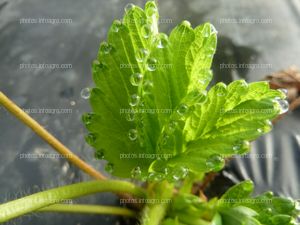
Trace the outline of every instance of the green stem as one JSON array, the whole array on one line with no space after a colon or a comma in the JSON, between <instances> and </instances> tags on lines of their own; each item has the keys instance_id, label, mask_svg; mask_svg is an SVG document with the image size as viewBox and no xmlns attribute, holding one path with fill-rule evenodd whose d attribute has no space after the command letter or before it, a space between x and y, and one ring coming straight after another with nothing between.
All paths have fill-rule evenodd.
<instances>
[{"instance_id":1,"label":"green stem","mask_svg":"<svg viewBox=\"0 0 300 225\"><path fill-rule=\"evenodd\" d=\"M147 204L144 208L141 220L141 225L159 225L164 218L168 208L172 200L173 190L174 185L170 184L165 181L164 182L151 184L149 186L148 195L149 193L148 199L150 203ZM151 203L151 202L155 202L156 203Z\"/></svg>"},{"instance_id":2,"label":"green stem","mask_svg":"<svg viewBox=\"0 0 300 225\"><path fill-rule=\"evenodd\" d=\"M0 205L0 222L4 222L17 217L37 210L41 208L74 198L75 198L101 192L129 193L138 197L145 198L145 193L142 188L138 187L131 183L123 181L109 180L104 180L102 181L94 181L79 183L48 190L31 195Z\"/></svg>"},{"instance_id":3,"label":"green stem","mask_svg":"<svg viewBox=\"0 0 300 225\"><path fill-rule=\"evenodd\" d=\"M134 211L126 208L107 206L95 205L73 204L57 204L49 206L40 209L36 212L48 212L69 213L74 213L95 214L101 214L118 215L132 217L136 217L137 215L138 214Z\"/></svg>"}]
</instances>

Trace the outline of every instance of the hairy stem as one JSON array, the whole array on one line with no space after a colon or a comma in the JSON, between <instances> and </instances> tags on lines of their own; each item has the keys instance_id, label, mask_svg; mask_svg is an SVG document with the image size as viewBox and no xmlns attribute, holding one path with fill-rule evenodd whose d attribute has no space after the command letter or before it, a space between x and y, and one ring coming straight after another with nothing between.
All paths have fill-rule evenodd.
<instances>
[{"instance_id":1,"label":"hairy stem","mask_svg":"<svg viewBox=\"0 0 300 225\"><path fill-rule=\"evenodd\" d=\"M101 214L118 215L132 217L136 217L137 215L138 214L134 211L126 208L107 206L95 205L73 204L57 204L49 206L40 209L36 212L48 212L69 213L73 213L94 214Z\"/></svg>"},{"instance_id":2,"label":"hairy stem","mask_svg":"<svg viewBox=\"0 0 300 225\"><path fill-rule=\"evenodd\" d=\"M170 184L165 181L164 182L151 184L149 185L148 194L149 194L148 198L149 202L144 208L141 220L141 225L159 225L165 216L167 210L172 200L173 190L173 185Z\"/></svg>"},{"instance_id":3,"label":"hairy stem","mask_svg":"<svg viewBox=\"0 0 300 225\"><path fill-rule=\"evenodd\" d=\"M7 110L29 127L38 135L43 139L59 153L64 156L68 160L79 168L83 171L88 174L89 174L91 177L102 180L107 178L85 162L76 155L51 134L36 121L31 117L27 114L13 102L6 96L0 91L0 104L4 106Z\"/></svg>"},{"instance_id":4,"label":"hairy stem","mask_svg":"<svg viewBox=\"0 0 300 225\"><path fill-rule=\"evenodd\" d=\"M140 188L129 182L112 180L105 180L103 181L94 181L79 183L48 190L31 195L0 205L0 222L4 222L17 217L40 209L47 206L51 205L74 198L88 195L100 192L130 193L138 197L144 198L146 195L144 189Z\"/></svg>"}]
</instances>

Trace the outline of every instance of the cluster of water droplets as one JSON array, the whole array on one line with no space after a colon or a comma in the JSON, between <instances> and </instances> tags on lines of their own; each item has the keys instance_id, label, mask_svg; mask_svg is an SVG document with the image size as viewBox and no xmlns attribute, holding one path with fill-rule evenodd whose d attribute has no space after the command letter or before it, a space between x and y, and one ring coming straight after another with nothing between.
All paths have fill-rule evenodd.
<instances>
[{"instance_id":1,"label":"cluster of water droplets","mask_svg":"<svg viewBox=\"0 0 300 225\"><path fill-rule=\"evenodd\" d=\"M167 180L170 182L178 181L185 178L189 173L189 169L183 166L179 166L179 167L172 168L166 167L161 171L157 172L158 171L153 171L149 172L147 177L145 178L149 181L156 181Z\"/></svg>"}]
</instances>

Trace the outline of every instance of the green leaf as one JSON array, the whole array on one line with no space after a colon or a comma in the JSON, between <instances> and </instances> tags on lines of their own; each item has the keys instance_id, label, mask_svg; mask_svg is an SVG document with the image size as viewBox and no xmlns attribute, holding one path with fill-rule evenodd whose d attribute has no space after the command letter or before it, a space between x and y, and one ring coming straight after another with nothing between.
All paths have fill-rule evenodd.
<instances>
[{"instance_id":1,"label":"green leaf","mask_svg":"<svg viewBox=\"0 0 300 225\"><path fill-rule=\"evenodd\" d=\"M212 225L222 225L223 223L222 222L222 218L220 214L218 213L217 212L213 218L212 223Z\"/></svg>"},{"instance_id":2,"label":"green leaf","mask_svg":"<svg viewBox=\"0 0 300 225\"><path fill-rule=\"evenodd\" d=\"M258 225L259 224L270 225L288 225L292 224L291 221L297 217L295 206L295 202L292 200L280 197L273 196L273 193L269 192L253 197L251 196L253 191L253 186L252 182L248 181L244 181L234 186L227 191L218 201L218 210L222 217L222 221L228 221L224 224L232 225L235 223L232 221L237 221L236 224L240 224L241 221L239 220L240 216L235 212L230 211L234 208L239 207L243 207L242 211L246 210L247 211L250 209L257 213L254 215L249 215L244 218L248 220L248 216L252 221L255 216L255 221L259 221ZM244 211L242 213L246 215Z\"/></svg>"},{"instance_id":3,"label":"green leaf","mask_svg":"<svg viewBox=\"0 0 300 225\"><path fill-rule=\"evenodd\" d=\"M211 88L207 95L206 89L212 78L212 73L210 69L217 42L216 30L209 22L199 26L194 29L188 21L184 21L173 29L169 36L158 31L158 10L154 1L148 1L144 10L137 6L127 9L122 21L114 21L108 33L107 41L101 44L97 58L93 63L93 78L96 86L91 93L90 101L93 112L83 116L83 120L89 132L85 140L95 149L97 158L108 160L107 170L114 175L126 178L131 177L142 180L160 180L167 179L171 181L182 179L190 172L198 176L210 170L219 171L224 165L224 157L247 152L249 148L249 141L253 140L271 129L269 121L279 114L278 104L273 102L275 98L284 99L283 92L271 90L266 82L259 82L248 85L245 81L236 81L228 86L220 83Z\"/></svg>"},{"instance_id":4,"label":"green leaf","mask_svg":"<svg viewBox=\"0 0 300 225\"><path fill-rule=\"evenodd\" d=\"M254 185L252 181L248 180L249 181L244 181L232 187L228 190L226 192L221 198L219 201L219 206L222 207L230 207L236 205L240 205L240 200L246 199L250 197L254 189Z\"/></svg>"},{"instance_id":5,"label":"green leaf","mask_svg":"<svg viewBox=\"0 0 300 225\"><path fill-rule=\"evenodd\" d=\"M241 206L235 206L237 207L230 208L226 208L220 209L220 213L222 216L222 224L225 225L245 225L243 224L252 225L263 225L253 217L257 215L257 214L255 211L249 208Z\"/></svg>"}]
</instances>

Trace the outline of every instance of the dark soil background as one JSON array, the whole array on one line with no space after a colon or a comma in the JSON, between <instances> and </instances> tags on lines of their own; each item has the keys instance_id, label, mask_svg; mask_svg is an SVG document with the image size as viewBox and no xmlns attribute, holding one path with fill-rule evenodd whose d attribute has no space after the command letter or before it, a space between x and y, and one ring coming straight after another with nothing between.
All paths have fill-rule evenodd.
<instances>
[{"instance_id":1,"label":"dark soil background","mask_svg":"<svg viewBox=\"0 0 300 225\"><path fill-rule=\"evenodd\" d=\"M122 17L124 6L130 1L143 7L144 1L112 0L108 1L100 0L81 1L77 0L57 0L53 1L41 0L0 0L0 89L24 109L70 109L70 114L30 113L38 121L76 153L102 172L105 162L93 160L93 150L84 143L85 130L81 122L82 113L89 111L89 102L80 96L81 89L93 86L91 78L91 62L96 56L100 42L104 40L113 19ZM218 50L214 63L215 81L223 81L227 83L235 79L243 78L250 82L260 80L266 75L294 64L300 67L299 57L300 53L300 0L270 0L262 1L216 0L212 1L198 0L160 0L159 4L161 17L161 29L168 33L176 24L185 19L190 21L195 26L207 21L213 23L219 32ZM248 158L232 160L224 172L211 185L210 193L219 194L232 184L245 179L253 179L256 185L256 193L271 189L277 194L300 199L300 172L300 110L289 114L276 124L274 130L252 144L252 154L260 154L261 157L253 155ZM52 149L31 131L0 107L0 202L4 202L36 191L90 179L63 159L20 159L20 153L53 153ZM125 224L118 217L80 215L36 214L9 222L9 224L59 224L72 225L95 224ZM72 69L21 69L19 65L28 63L63 64L72 64ZM109 204L118 204L117 198L109 193L74 201L79 202ZM25 24L19 22L25 18L36 19L40 18L71 19L71 24ZM223 69L219 66L223 63L238 64L257 64L259 68L251 69ZM240 23L228 22L245 18L270 22ZM264 158L261 154L268 154L272 157Z\"/></svg>"}]
</instances>

